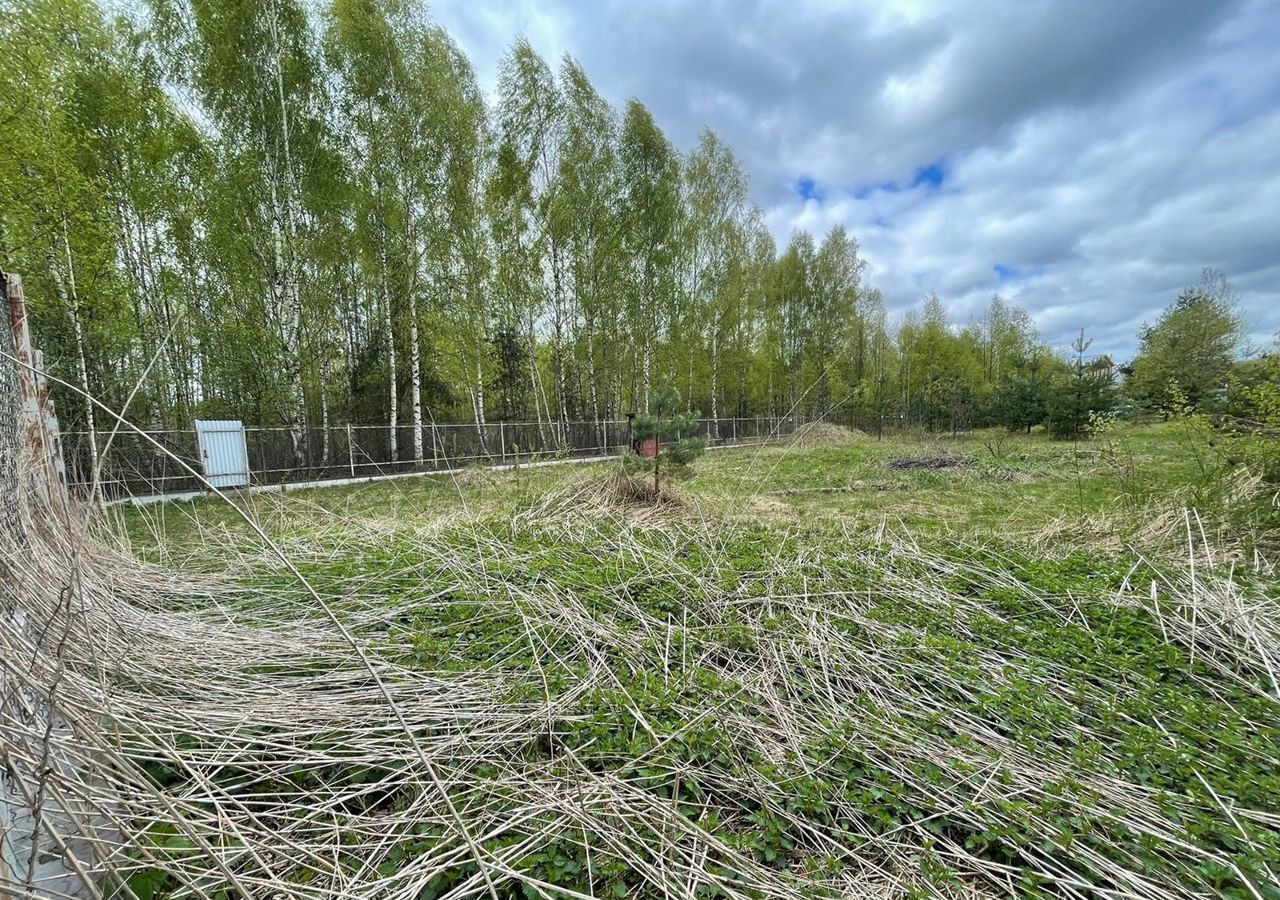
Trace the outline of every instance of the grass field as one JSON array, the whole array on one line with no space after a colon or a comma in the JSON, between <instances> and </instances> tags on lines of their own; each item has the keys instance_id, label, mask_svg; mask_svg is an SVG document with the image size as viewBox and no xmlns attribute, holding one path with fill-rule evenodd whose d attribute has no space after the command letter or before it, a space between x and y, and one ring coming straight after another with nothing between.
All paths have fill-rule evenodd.
<instances>
[{"instance_id":1,"label":"grass field","mask_svg":"<svg viewBox=\"0 0 1280 900\"><path fill-rule=\"evenodd\" d=\"M1265 493L1245 478L1227 479L1210 449L1177 425L1114 431L1080 446L994 432L949 440L821 432L801 444L713 451L697 462L680 501L657 510L607 504L608 465L549 467L239 498L279 550L274 552L228 505L211 500L114 511L115 532L143 560L217 575L220 614L260 622L321 623L320 600L386 665L440 680L512 718L428 732L456 818L448 818L396 774L406 763L395 757L293 776L321 793L374 784L358 810L396 811L374 863L388 883L416 878L423 896L483 894L477 872L489 871L497 896L716 897L991 896L1280 898L1280 630L1276 582L1263 556L1273 537ZM894 468L895 460L943 458L945 468ZM155 777L179 785L184 773L160 767Z\"/></svg>"},{"instance_id":2,"label":"grass field","mask_svg":"<svg viewBox=\"0 0 1280 900\"><path fill-rule=\"evenodd\" d=\"M1136 545L1152 551L1154 539L1171 538L1162 549L1185 553L1186 534L1182 508L1199 508L1205 521L1215 519L1228 484L1210 446L1177 425L1123 428L1102 439L1076 444L994 430L952 437L890 435L881 439L855 432L825 440L713 451L697 462L695 478L680 486L692 502L681 518L811 525L821 523L878 527L883 522L921 536L1114 550ZM414 522L502 517L538 504L549 495L614 472L614 465L602 463L491 472L477 468L459 477L435 476L235 498L269 533L298 534L314 522L331 529L334 520L390 520ZM202 538L252 533L239 514L221 501L203 500L120 511L114 523L144 556L181 554L190 549L207 557ZM1251 547L1274 524L1256 508L1246 521L1234 521L1230 538ZM944 469L889 469L888 464L898 458L952 456L960 465ZM1220 530L1229 524L1218 519L1212 525Z\"/></svg>"}]
</instances>

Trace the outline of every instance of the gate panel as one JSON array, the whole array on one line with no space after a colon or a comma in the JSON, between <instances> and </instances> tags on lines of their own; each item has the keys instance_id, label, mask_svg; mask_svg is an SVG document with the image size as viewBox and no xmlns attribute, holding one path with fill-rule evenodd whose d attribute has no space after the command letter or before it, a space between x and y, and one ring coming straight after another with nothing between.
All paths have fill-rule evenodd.
<instances>
[{"instance_id":1,"label":"gate panel","mask_svg":"<svg viewBox=\"0 0 1280 900\"><path fill-rule=\"evenodd\" d=\"M201 460L205 476L211 485L218 488L244 486L249 483L249 468L245 432L242 422L238 420L197 420L195 424Z\"/></svg>"}]
</instances>

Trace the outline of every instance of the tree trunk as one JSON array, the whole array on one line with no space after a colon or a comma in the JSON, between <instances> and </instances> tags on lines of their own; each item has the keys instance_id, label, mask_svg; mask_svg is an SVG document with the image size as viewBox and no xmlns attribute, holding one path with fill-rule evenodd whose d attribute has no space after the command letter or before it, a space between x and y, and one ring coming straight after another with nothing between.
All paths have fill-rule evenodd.
<instances>
[{"instance_id":1,"label":"tree trunk","mask_svg":"<svg viewBox=\"0 0 1280 900\"><path fill-rule=\"evenodd\" d=\"M90 454L90 462L95 475L99 466L99 454L94 407L91 398L92 394L88 380L87 357L74 270L74 264L65 219L62 224L64 252L66 256L67 274L65 280L51 253L47 260L56 291L72 323L77 357L77 375L84 393L85 425ZM91 490L96 494L97 487L96 478Z\"/></svg>"},{"instance_id":2,"label":"tree trunk","mask_svg":"<svg viewBox=\"0 0 1280 900\"><path fill-rule=\"evenodd\" d=\"M412 414L413 424L413 449L415 465L421 466L424 460L423 449L423 415L421 381L421 361L420 334L415 300L411 305L410 318L411 365Z\"/></svg>"},{"instance_id":3,"label":"tree trunk","mask_svg":"<svg viewBox=\"0 0 1280 900\"><path fill-rule=\"evenodd\" d=\"M383 225L380 253L382 306L383 312L385 337L389 369L388 387L389 395L389 453L391 462L398 461L398 401L396 348L393 327L392 305L388 280L385 238L385 225Z\"/></svg>"},{"instance_id":4,"label":"tree trunk","mask_svg":"<svg viewBox=\"0 0 1280 900\"><path fill-rule=\"evenodd\" d=\"M642 362L642 389L643 393L642 398L643 412L648 415L649 412L651 360L651 348L650 337L647 333L644 340Z\"/></svg>"},{"instance_id":5,"label":"tree trunk","mask_svg":"<svg viewBox=\"0 0 1280 900\"><path fill-rule=\"evenodd\" d=\"M526 328L526 351L530 374L530 392L533 398L534 412L538 430L539 439L545 449L547 443L547 439L542 412L542 408L539 404L540 398L545 406L545 394L542 389L541 382L538 372L536 356L536 345L534 337L534 325L532 319L532 312Z\"/></svg>"},{"instance_id":6,"label":"tree trunk","mask_svg":"<svg viewBox=\"0 0 1280 900\"><path fill-rule=\"evenodd\" d=\"M328 386L328 378L327 365L322 357L320 365L320 378L319 389L321 405L322 423L322 466L327 467L330 461L331 452L330 437L330 410L327 386Z\"/></svg>"},{"instance_id":7,"label":"tree trunk","mask_svg":"<svg viewBox=\"0 0 1280 900\"><path fill-rule=\"evenodd\" d=\"M557 384L559 411L558 419L560 431L560 441L564 443L568 420L567 385L564 357L564 305L560 255L559 247L553 241L552 250L553 302L553 320L554 336L553 359Z\"/></svg>"},{"instance_id":8,"label":"tree trunk","mask_svg":"<svg viewBox=\"0 0 1280 900\"><path fill-rule=\"evenodd\" d=\"M297 198L298 184L292 163L288 104L286 100L281 62L281 49L276 6L269 2L267 23L272 45L271 49L280 115L280 149L283 159L283 184L273 161L268 157L268 177L272 201L276 276L279 292L277 297L282 315L280 329L285 357L285 368L292 392L292 408L286 411L285 417L289 427L296 462L300 465L304 462L305 422L305 396L301 367L301 317L300 278L297 245L298 223Z\"/></svg>"},{"instance_id":9,"label":"tree trunk","mask_svg":"<svg viewBox=\"0 0 1280 900\"><path fill-rule=\"evenodd\" d=\"M588 316L586 324L587 336L588 387L593 420L598 433L600 428L601 413L597 383L597 375L594 319ZM598 434L598 440L604 440Z\"/></svg>"},{"instance_id":10,"label":"tree trunk","mask_svg":"<svg viewBox=\"0 0 1280 900\"><path fill-rule=\"evenodd\" d=\"M485 398L483 372L481 361L478 356L476 363L476 375L475 388L472 393L473 407L481 449L487 456L489 452L487 444Z\"/></svg>"},{"instance_id":11,"label":"tree trunk","mask_svg":"<svg viewBox=\"0 0 1280 900\"><path fill-rule=\"evenodd\" d=\"M719 408L717 395L719 374L719 353L718 330L713 328L712 336L710 400L711 404L712 432L713 439L718 439L718 416Z\"/></svg>"}]
</instances>

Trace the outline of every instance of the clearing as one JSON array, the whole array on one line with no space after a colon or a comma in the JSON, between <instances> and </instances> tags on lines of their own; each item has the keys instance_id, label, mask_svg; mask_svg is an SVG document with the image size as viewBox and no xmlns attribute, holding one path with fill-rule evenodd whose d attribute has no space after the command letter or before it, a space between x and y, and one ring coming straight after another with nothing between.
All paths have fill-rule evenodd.
<instances>
[{"instance_id":1,"label":"clearing","mask_svg":"<svg viewBox=\"0 0 1280 900\"><path fill-rule=\"evenodd\" d=\"M788 446L716 451L699 460L676 501L655 515L607 503L611 465L544 468L241 497L277 553L223 502L201 501L115 511L109 537L158 566L153 601L207 623L211 647L174 679L196 685L172 729L137 737L161 790L219 814L252 854L231 855L248 876L332 891L357 880L418 896L807 897L869 896L1280 897L1280 630L1275 583L1244 514L1182 511L1207 491L1203 453L1172 426L1128 429L1083 445L994 432L947 440L822 432ZM219 878L217 866L170 839L167 824L137 877L164 883L165 871Z\"/></svg>"}]
</instances>

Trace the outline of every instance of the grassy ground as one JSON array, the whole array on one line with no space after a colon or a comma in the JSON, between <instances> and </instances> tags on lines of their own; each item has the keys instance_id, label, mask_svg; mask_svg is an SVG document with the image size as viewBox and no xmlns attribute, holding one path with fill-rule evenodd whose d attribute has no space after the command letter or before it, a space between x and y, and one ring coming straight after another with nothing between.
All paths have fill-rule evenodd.
<instances>
[{"instance_id":1,"label":"grassy ground","mask_svg":"<svg viewBox=\"0 0 1280 900\"><path fill-rule=\"evenodd\" d=\"M609 510L579 486L599 483L611 466L570 466L243 497L248 509L317 593L313 595L225 504L209 501L118 511L117 523L142 557L228 576L221 615L252 611L278 621L315 620L318 595L383 659L434 678L495 685L484 706L528 712L527 730L442 744L454 796L502 874L500 896L727 897L1280 897L1280 638L1274 577L1252 557L1267 521L1231 511L1229 485L1208 448L1174 426L1114 431L1082 446L993 432L949 440L848 435L806 446L717 450L698 461L683 504L656 516ZM415 830L380 837L381 873L427 872L420 896L442 896L476 875L441 824L430 841ZM428 801L398 781L380 803L413 810ZM959 464L937 469L893 469L895 459L944 457ZM338 793L354 775L328 771L316 789ZM1195 515L1182 506L1211 500L1224 504Z\"/></svg>"},{"instance_id":2,"label":"grassy ground","mask_svg":"<svg viewBox=\"0 0 1280 900\"><path fill-rule=\"evenodd\" d=\"M1118 429L1100 439L1076 444L994 430L955 437L850 435L846 440L714 450L694 464L694 477L681 486L697 506L691 517L772 522L777 525L827 523L878 526L883 520L918 535L1116 550L1126 545L1170 536L1145 532L1162 525L1185 543L1185 527L1177 530L1183 506L1199 507L1218 537L1228 525L1240 532L1231 536L1249 546L1270 523L1262 519L1226 522L1216 509L1228 484L1210 448L1176 425ZM433 476L360 485L238 497L236 501L272 533L291 534L336 516L348 519L441 520L460 515L481 518L507 515L582 481L597 479L615 470L610 463L533 468L502 472L471 470L459 477ZM205 531L249 534L239 515L219 500L201 500L117 511L116 524L143 554L178 552L198 546ZM892 469L888 464L904 457L954 456L963 464L945 469Z\"/></svg>"}]
</instances>

